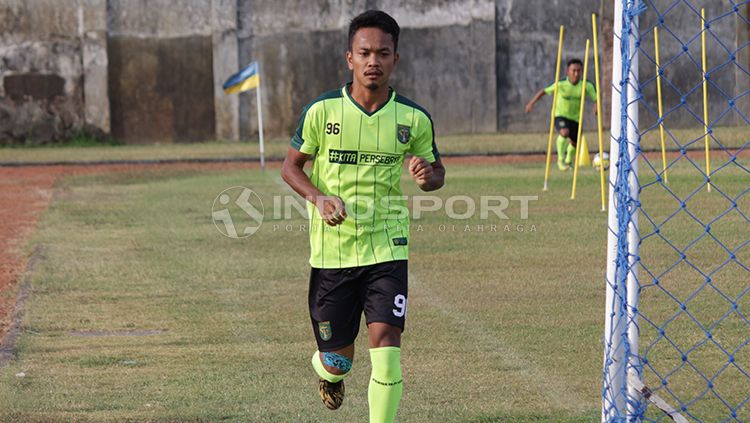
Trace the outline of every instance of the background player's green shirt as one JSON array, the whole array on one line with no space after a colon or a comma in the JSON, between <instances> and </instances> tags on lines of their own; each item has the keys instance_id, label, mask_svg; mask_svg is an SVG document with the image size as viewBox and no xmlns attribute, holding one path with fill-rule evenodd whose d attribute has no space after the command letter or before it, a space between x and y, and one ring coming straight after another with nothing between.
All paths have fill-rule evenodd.
<instances>
[{"instance_id":1,"label":"background player's green shirt","mask_svg":"<svg viewBox=\"0 0 750 423\"><path fill-rule=\"evenodd\" d=\"M424 158L432 164L439 156L434 140L434 132L430 115L417 104L391 90L388 101L373 113L368 113L350 97L348 84L340 89L323 94L305 107L291 145L302 153L314 155L310 180L323 194L339 196L345 202L348 216L342 224L332 227L324 222L315 206L308 202L310 244L311 248L310 266L317 268L341 268L361 266L408 258L409 214L400 184L404 158L407 153Z\"/></svg>"},{"instance_id":2,"label":"background player's green shirt","mask_svg":"<svg viewBox=\"0 0 750 423\"><path fill-rule=\"evenodd\" d=\"M555 111L555 117L563 117L576 122L580 121L579 117L581 96L581 90L580 81L574 85L566 78L558 82L558 96ZM592 101L596 101L596 90L594 84L586 80L586 94ZM546 94L551 95L554 93L554 83L544 89Z\"/></svg>"}]
</instances>

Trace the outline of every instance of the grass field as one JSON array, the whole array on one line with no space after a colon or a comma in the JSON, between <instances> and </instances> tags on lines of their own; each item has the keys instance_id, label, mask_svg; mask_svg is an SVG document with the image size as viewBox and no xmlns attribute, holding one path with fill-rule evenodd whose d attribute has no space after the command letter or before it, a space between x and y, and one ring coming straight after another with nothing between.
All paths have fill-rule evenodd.
<instances>
[{"instance_id":1,"label":"grass field","mask_svg":"<svg viewBox=\"0 0 750 423\"><path fill-rule=\"evenodd\" d=\"M364 335L358 339L354 373L348 380L345 407L333 413L325 409L317 396L317 379L308 363L314 346L306 305L308 245L301 216L279 222L267 218L260 230L249 238L234 240L220 235L211 219L211 205L221 190L238 185L250 187L269 205L274 195L290 195L275 169L213 172L156 169L150 172L116 173L70 177L60 181L55 198L28 247L44 245L42 256L30 277L33 286L15 362L0 370L0 420L31 422L66 421L133 421L366 422L369 363ZM582 168L576 202L570 200L570 174L552 173L549 193L540 192L544 171L539 163L521 164L469 164L448 166L448 183L438 196L465 195L478 200L480 195L535 196L524 220L518 202L511 202L505 219L456 221L437 211L412 222L409 310L403 348L405 393L399 415L399 422L598 422L601 392L606 214L599 211L598 174ZM689 192L700 184L687 165L676 167L670 176L673 189ZM747 224L738 217L717 230L728 244L745 237ZM691 199L690 208L707 213L723 210L716 198L702 193ZM717 184L739 194L747 185L747 175L728 172ZM677 242L688 243L694 228L687 224L666 225ZM645 193L660 214L666 213L669 197L654 190ZM737 272L722 281L735 289L746 284L747 273ZM736 339L748 330L741 322L727 329L727 338ZM728 383L727 397L742 397L746 385ZM670 256L656 242L647 253L663 253L664 260L653 266L667 266ZM712 307L727 306L712 297L705 304L706 320ZM673 304L646 310L668 317ZM722 405L711 404L703 411L712 416L722 411ZM699 253L708 262L719 260L721 252ZM418 194L408 177L402 181L408 195ZM704 362L713 366L721 357L706 357Z\"/></svg>"}]
</instances>

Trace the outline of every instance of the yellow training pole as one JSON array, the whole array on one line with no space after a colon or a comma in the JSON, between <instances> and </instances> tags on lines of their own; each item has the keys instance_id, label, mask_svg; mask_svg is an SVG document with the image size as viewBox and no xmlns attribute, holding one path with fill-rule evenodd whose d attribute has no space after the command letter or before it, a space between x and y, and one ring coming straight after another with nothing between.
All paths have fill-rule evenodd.
<instances>
[{"instance_id":1,"label":"yellow training pole","mask_svg":"<svg viewBox=\"0 0 750 423\"><path fill-rule=\"evenodd\" d=\"M588 38L586 44L584 60L583 73L581 81L582 86L580 107L579 112L579 121L577 139L579 142L576 150L572 190L571 199L575 199L577 176L579 165L579 159L580 155L578 149L583 146L580 141L582 138L582 133L584 110L587 82L587 72L590 41Z\"/></svg>"},{"instance_id":2,"label":"yellow training pole","mask_svg":"<svg viewBox=\"0 0 750 423\"><path fill-rule=\"evenodd\" d=\"M600 83L599 68L598 51L597 32L596 15L592 13L593 51L594 49L595 74L596 82L595 80L597 116L598 134L598 139L600 163L600 177L601 199L601 210L606 212L606 190L604 169L603 162L603 140L602 133L601 110L601 98Z\"/></svg>"},{"instance_id":3,"label":"yellow training pole","mask_svg":"<svg viewBox=\"0 0 750 423\"><path fill-rule=\"evenodd\" d=\"M701 31L702 53L703 88L704 127L705 131L704 139L705 145L706 167L706 173L710 178L710 156L709 147L708 124L708 108L707 85L706 73L707 69L706 62L705 19L705 9L701 8L701 22L702 26ZM709 193L711 190L710 181L706 186Z\"/></svg>"},{"instance_id":4,"label":"yellow training pole","mask_svg":"<svg viewBox=\"0 0 750 423\"><path fill-rule=\"evenodd\" d=\"M548 190L548 180L553 136L554 130L554 120L558 89L558 85L560 69L563 41L564 26L560 26L559 34L558 53L557 52L556 69L554 83L555 83L551 113L548 144L543 192Z\"/></svg>"},{"instance_id":5,"label":"yellow training pole","mask_svg":"<svg viewBox=\"0 0 750 423\"><path fill-rule=\"evenodd\" d=\"M667 172L666 156L664 136L663 115L662 92L661 88L660 59L659 48L658 27L654 27L654 32L655 53L656 71L657 93L658 105L659 127L660 133L661 147L663 166L664 184L668 183Z\"/></svg>"}]
</instances>

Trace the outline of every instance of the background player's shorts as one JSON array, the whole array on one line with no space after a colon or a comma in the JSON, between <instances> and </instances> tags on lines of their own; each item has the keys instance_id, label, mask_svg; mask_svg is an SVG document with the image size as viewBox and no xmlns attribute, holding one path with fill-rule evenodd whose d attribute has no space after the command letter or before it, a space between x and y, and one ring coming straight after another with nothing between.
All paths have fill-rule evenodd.
<instances>
[{"instance_id":1,"label":"background player's shorts","mask_svg":"<svg viewBox=\"0 0 750 423\"><path fill-rule=\"evenodd\" d=\"M408 272L406 259L365 266L339 269L311 269L309 293L309 305L311 319L318 346L320 351L332 351L340 349L353 343L358 333L363 310L368 324L376 322L386 323L404 329L407 300L407 278Z\"/></svg>"},{"instance_id":2,"label":"background player's shorts","mask_svg":"<svg viewBox=\"0 0 750 423\"><path fill-rule=\"evenodd\" d=\"M562 117L557 116L554 120L555 127L559 133L559 131L564 128L567 128L569 131L569 137L575 147L577 141L578 127L579 123L575 121Z\"/></svg>"}]
</instances>

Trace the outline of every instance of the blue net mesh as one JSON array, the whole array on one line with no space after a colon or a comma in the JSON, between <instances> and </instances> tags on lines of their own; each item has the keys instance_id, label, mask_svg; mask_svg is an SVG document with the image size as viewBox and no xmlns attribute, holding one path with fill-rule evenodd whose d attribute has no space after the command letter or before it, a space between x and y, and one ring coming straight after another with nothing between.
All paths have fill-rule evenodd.
<instances>
[{"instance_id":1,"label":"blue net mesh","mask_svg":"<svg viewBox=\"0 0 750 423\"><path fill-rule=\"evenodd\" d=\"M603 420L610 422L663 421L717 422L750 421L750 245L750 70L750 1L622 0L622 34L613 41L621 53L623 82L612 81L621 96L612 100L621 106L619 133L612 133L613 152L610 185L615 223L610 225L610 251L615 270L608 272L607 285L609 290L603 392ZM657 86L661 84L663 111L659 114ZM655 51L655 34L659 37L659 67ZM663 129L666 156L663 160L660 133ZM704 83L706 92L708 120L704 119ZM704 73L702 40L705 36L706 68ZM706 158L706 142L710 151L710 171ZM631 74L637 60L637 77ZM628 125L637 129L629 135ZM700 17L705 7L705 20Z\"/></svg>"}]
</instances>

